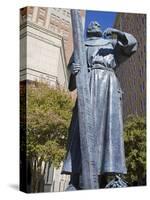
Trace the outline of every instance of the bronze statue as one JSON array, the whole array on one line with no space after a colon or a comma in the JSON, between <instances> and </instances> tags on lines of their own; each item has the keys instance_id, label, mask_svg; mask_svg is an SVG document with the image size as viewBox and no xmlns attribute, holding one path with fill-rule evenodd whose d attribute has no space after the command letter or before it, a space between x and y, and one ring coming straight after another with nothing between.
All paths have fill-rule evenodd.
<instances>
[{"instance_id":1,"label":"bronze statue","mask_svg":"<svg viewBox=\"0 0 150 200\"><path fill-rule=\"evenodd\" d=\"M134 36L128 33L112 28L107 28L103 33L99 23L95 21L89 24L87 31L87 38L84 43L88 72L88 81L90 94L91 110L93 118L93 131L95 153L94 159L96 164L97 176L113 174L114 175L127 173L125 162L123 132L122 105L122 95L123 93L120 85L115 73L116 68L120 67L121 63L128 59L137 49L137 42ZM70 186L71 190L81 188L80 180L79 180L82 175L82 159L84 155L81 156L81 140L79 128L79 123L80 123L78 114L79 108L77 103L78 99L77 100L73 112L72 119L69 130L69 139L67 153L64 163L62 174L70 174L71 176ZM69 90L72 91L76 88L76 77L81 70L80 64L74 61L74 53L70 60L68 67L71 71L69 86Z\"/></svg>"}]
</instances>

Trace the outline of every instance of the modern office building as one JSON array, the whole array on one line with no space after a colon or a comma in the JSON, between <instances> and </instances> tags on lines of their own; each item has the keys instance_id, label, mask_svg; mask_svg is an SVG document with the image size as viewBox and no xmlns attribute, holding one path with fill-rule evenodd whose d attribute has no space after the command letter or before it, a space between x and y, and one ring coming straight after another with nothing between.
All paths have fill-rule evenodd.
<instances>
[{"instance_id":1,"label":"modern office building","mask_svg":"<svg viewBox=\"0 0 150 200\"><path fill-rule=\"evenodd\" d=\"M144 14L119 13L117 15L114 27L123 31L126 32L133 34L136 38L138 43L138 47L137 52L133 55L117 69L117 73L118 79L119 79L124 93L123 96L123 104L124 118L125 120L128 115L133 114L141 116L145 116L146 112L146 15Z\"/></svg>"}]
</instances>

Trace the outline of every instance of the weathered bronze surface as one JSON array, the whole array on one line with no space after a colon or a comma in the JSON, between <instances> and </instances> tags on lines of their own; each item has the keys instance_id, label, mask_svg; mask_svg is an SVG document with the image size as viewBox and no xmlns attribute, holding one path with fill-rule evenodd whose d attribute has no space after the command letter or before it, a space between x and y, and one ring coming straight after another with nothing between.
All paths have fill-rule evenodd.
<instances>
[{"instance_id":1,"label":"weathered bronze surface","mask_svg":"<svg viewBox=\"0 0 150 200\"><path fill-rule=\"evenodd\" d=\"M137 42L134 36L125 32L111 28L106 29L102 34L100 25L96 22L91 22L88 28L86 41L80 40L81 36L79 37L80 27L75 26L73 30L74 40L74 53L71 59L68 67L71 71L71 75L70 79L69 88L72 92L77 86L78 94L78 99L75 105L69 130L69 135L68 150L63 168L62 173L71 174L71 180L70 184L74 185L76 188L80 187L79 180L73 178L82 174L83 178L83 188L88 189L97 188L97 182L95 176L106 174L126 174L127 172L125 162L123 132L122 107L122 95L123 93L120 85L115 73L115 69L120 66L120 64L129 58L137 49ZM94 178L92 180L96 182L96 184L92 183L89 185L89 179L91 179L91 174ZM112 35L116 35L116 39L113 39ZM72 14L73 21L75 21L79 18L74 19ZM84 86L81 86L82 82Z\"/></svg>"}]
</instances>

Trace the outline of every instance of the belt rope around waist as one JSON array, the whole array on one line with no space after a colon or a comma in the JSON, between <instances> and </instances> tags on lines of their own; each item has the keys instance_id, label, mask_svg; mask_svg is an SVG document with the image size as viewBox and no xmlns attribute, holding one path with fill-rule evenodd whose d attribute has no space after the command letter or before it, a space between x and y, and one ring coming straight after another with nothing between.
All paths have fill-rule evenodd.
<instances>
[{"instance_id":1,"label":"belt rope around waist","mask_svg":"<svg viewBox=\"0 0 150 200\"><path fill-rule=\"evenodd\" d=\"M109 71L113 72L115 71L111 68L105 67L99 64L96 64L88 69L92 70L95 69L100 69Z\"/></svg>"}]
</instances>

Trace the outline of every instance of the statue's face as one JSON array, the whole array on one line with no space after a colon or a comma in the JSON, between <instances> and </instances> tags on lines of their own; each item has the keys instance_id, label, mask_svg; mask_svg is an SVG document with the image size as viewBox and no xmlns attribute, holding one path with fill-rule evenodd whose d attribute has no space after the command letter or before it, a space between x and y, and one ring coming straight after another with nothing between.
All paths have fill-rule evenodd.
<instances>
[{"instance_id":1,"label":"statue's face","mask_svg":"<svg viewBox=\"0 0 150 200\"><path fill-rule=\"evenodd\" d=\"M90 22L90 23L87 30L87 37L101 37L102 36L102 32L101 27L99 23L95 21L94 21Z\"/></svg>"}]
</instances>

